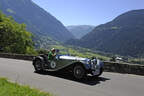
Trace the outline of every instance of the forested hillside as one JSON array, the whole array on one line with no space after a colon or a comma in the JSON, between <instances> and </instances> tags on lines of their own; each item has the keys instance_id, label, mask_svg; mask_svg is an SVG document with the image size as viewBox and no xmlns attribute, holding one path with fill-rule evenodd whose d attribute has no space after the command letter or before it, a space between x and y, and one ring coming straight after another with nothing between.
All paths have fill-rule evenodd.
<instances>
[{"instance_id":1,"label":"forested hillside","mask_svg":"<svg viewBox=\"0 0 144 96\"><path fill-rule=\"evenodd\" d=\"M127 12L119 16L112 21L105 24L100 25L96 27L93 31L86 35L82 38L79 40L71 40L66 43L70 44L75 45L88 48L95 50L97 50L109 53L118 54L126 56L133 56L135 57L144 56L144 11L143 9L141 10L135 10Z\"/></svg>"},{"instance_id":2,"label":"forested hillside","mask_svg":"<svg viewBox=\"0 0 144 96\"><path fill-rule=\"evenodd\" d=\"M95 27L96 26L86 25L73 25L65 27L78 39L82 38L83 36L92 31Z\"/></svg>"},{"instance_id":3,"label":"forested hillside","mask_svg":"<svg viewBox=\"0 0 144 96\"><path fill-rule=\"evenodd\" d=\"M2 10L2 12L8 15L13 17L18 23L25 23L27 25L27 29L35 35L40 37L41 36L46 38L46 37L50 38L54 40L57 40L62 42L71 38L73 38L73 36L63 25L63 24L50 14L43 9L38 6L30 0L0 0L0 10ZM36 39L38 39L37 36ZM42 41L41 43L43 43Z\"/></svg>"}]
</instances>

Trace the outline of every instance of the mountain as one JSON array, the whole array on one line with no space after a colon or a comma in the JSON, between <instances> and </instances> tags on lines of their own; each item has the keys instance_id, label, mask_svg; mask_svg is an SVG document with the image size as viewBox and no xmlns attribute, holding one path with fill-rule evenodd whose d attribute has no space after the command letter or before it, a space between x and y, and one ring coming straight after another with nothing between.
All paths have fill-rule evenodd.
<instances>
[{"instance_id":1,"label":"mountain","mask_svg":"<svg viewBox=\"0 0 144 96\"><path fill-rule=\"evenodd\" d=\"M73 25L71 26L67 26L66 28L78 39L82 38L82 37L93 30L95 26L87 25Z\"/></svg>"},{"instance_id":2,"label":"mountain","mask_svg":"<svg viewBox=\"0 0 144 96\"><path fill-rule=\"evenodd\" d=\"M144 56L144 9L140 9L142 10L133 10L125 13L117 17L113 20L112 21L105 24L100 25L96 27L95 28L94 30L83 37L79 40L73 40L66 42L69 44L71 44L84 47L94 49L92 50L97 50L110 53L118 54L127 56L131 56L135 57Z\"/></svg>"},{"instance_id":3,"label":"mountain","mask_svg":"<svg viewBox=\"0 0 144 96\"><path fill-rule=\"evenodd\" d=\"M33 2L30 0L0 0L0 10L7 15L11 16L19 23L25 23L27 25L27 29L33 33L38 36L44 36L49 37L55 40L62 41L62 42L74 37L64 26L64 25L53 16L49 13L45 11L45 10L41 8Z\"/></svg>"}]
</instances>

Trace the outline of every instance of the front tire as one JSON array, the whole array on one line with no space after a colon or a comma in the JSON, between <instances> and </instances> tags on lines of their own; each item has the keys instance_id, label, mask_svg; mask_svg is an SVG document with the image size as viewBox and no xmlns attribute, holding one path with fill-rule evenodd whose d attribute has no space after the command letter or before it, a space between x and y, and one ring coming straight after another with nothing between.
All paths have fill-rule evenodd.
<instances>
[{"instance_id":1,"label":"front tire","mask_svg":"<svg viewBox=\"0 0 144 96\"><path fill-rule=\"evenodd\" d=\"M79 80L83 78L84 78L85 74L85 69L80 65L76 65L73 69L73 74L75 78Z\"/></svg>"},{"instance_id":2,"label":"front tire","mask_svg":"<svg viewBox=\"0 0 144 96\"><path fill-rule=\"evenodd\" d=\"M38 73L43 71L42 62L41 60L37 59L36 61L35 59L33 66L34 64L35 71L38 72Z\"/></svg>"},{"instance_id":3,"label":"front tire","mask_svg":"<svg viewBox=\"0 0 144 96\"><path fill-rule=\"evenodd\" d=\"M100 73L98 73L100 74L93 76L97 78L98 77L101 75L102 75L104 69L101 67L100 69Z\"/></svg>"}]
</instances>

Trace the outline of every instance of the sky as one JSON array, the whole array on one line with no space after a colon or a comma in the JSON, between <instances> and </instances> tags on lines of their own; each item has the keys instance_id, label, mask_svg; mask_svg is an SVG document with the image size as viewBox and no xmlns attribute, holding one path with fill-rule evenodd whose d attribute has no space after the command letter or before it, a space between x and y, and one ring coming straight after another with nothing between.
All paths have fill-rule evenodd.
<instances>
[{"instance_id":1,"label":"sky","mask_svg":"<svg viewBox=\"0 0 144 96\"><path fill-rule=\"evenodd\" d=\"M111 21L116 17L128 11L133 10L140 9L144 9L144 0L31 0L34 2L38 5L44 9L59 20L60 21L66 26L71 25L92 25L96 26Z\"/></svg>"}]
</instances>

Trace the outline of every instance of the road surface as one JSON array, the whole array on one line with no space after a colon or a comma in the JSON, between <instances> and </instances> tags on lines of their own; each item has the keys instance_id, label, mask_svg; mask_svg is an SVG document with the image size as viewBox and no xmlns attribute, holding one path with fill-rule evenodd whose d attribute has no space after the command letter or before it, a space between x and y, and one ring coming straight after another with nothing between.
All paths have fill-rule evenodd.
<instances>
[{"instance_id":1,"label":"road surface","mask_svg":"<svg viewBox=\"0 0 144 96\"><path fill-rule=\"evenodd\" d=\"M18 60L12 59L0 58L0 77L4 77L8 78L13 81L21 84L28 85L39 89L45 91L52 93L57 96L144 96L144 76L131 75L127 74L112 73L108 72L104 72L102 76L96 79L95 79L88 77L87 80L79 81L74 80L72 77L66 74L50 73L49 74L47 73L39 74L34 72L34 69L31 61Z\"/></svg>"}]
</instances>

